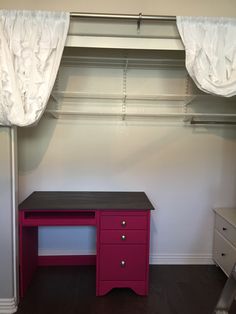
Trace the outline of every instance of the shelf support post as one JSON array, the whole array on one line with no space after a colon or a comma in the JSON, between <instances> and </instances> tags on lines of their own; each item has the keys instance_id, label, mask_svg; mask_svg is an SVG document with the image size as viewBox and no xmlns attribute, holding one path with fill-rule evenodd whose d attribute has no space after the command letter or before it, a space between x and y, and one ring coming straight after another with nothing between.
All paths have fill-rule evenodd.
<instances>
[{"instance_id":1,"label":"shelf support post","mask_svg":"<svg viewBox=\"0 0 236 314\"><path fill-rule=\"evenodd\" d=\"M127 78L128 64L128 60L126 60L125 65L123 72L123 91L122 108L122 118L124 121L126 113L127 96Z\"/></svg>"}]
</instances>

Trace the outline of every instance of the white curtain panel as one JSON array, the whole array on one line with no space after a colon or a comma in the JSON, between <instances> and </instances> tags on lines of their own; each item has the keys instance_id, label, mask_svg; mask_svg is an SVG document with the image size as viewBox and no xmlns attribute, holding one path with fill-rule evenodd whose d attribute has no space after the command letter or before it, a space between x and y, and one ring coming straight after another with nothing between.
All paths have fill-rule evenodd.
<instances>
[{"instance_id":1,"label":"white curtain panel","mask_svg":"<svg viewBox=\"0 0 236 314\"><path fill-rule=\"evenodd\" d=\"M190 75L198 87L205 92L222 96L229 97L236 95L236 19L232 18L216 17L191 17L177 16L177 26L186 50L186 67Z\"/></svg>"},{"instance_id":2,"label":"white curtain panel","mask_svg":"<svg viewBox=\"0 0 236 314\"><path fill-rule=\"evenodd\" d=\"M9 125L25 126L35 124L40 118L45 108L55 81L67 35L69 26L69 13L63 12L31 11L14 11L0 10L0 125Z\"/></svg>"}]
</instances>

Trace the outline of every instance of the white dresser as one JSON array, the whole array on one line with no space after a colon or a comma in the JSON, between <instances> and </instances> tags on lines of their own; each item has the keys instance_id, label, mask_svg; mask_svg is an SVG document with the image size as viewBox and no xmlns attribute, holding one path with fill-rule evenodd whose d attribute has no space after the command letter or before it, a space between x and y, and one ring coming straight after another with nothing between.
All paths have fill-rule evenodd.
<instances>
[{"instance_id":1,"label":"white dresser","mask_svg":"<svg viewBox=\"0 0 236 314\"><path fill-rule=\"evenodd\" d=\"M213 256L214 261L220 266L227 276L230 274L234 264L236 261L236 208L219 208L215 209L214 208L215 216L214 239Z\"/></svg>"}]
</instances>

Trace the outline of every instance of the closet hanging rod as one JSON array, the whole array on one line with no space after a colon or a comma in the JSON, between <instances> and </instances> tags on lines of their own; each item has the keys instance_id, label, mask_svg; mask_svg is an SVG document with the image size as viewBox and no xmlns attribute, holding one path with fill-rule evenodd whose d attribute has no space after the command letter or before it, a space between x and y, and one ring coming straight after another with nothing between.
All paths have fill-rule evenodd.
<instances>
[{"instance_id":1,"label":"closet hanging rod","mask_svg":"<svg viewBox=\"0 0 236 314\"><path fill-rule=\"evenodd\" d=\"M113 19L119 19L138 20L147 20L166 21L176 21L176 16L153 15L142 15L142 13L138 14L116 14L96 13L84 13L74 12L70 12L70 17L75 18L94 18Z\"/></svg>"},{"instance_id":2,"label":"closet hanging rod","mask_svg":"<svg viewBox=\"0 0 236 314\"><path fill-rule=\"evenodd\" d=\"M190 123L192 125L236 125L236 121L225 121L205 120L199 121L201 120L191 120Z\"/></svg>"}]
</instances>

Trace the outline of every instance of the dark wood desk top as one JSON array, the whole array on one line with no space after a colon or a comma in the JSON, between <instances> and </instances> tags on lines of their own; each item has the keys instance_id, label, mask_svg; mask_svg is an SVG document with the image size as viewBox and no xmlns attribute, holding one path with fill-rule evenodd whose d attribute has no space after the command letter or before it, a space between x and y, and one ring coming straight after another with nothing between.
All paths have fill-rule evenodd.
<instances>
[{"instance_id":1,"label":"dark wood desk top","mask_svg":"<svg viewBox=\"0 0 236 314\"><path fill-rule=\"evenodd\" d=\"M61 191L36 191L27 197L19 206L19 210L100 210L123 210L121 209L130 210L152 210L155 209L144 192L83 192L67 191L69 192Z\"/></svg>"}]
</instances>

